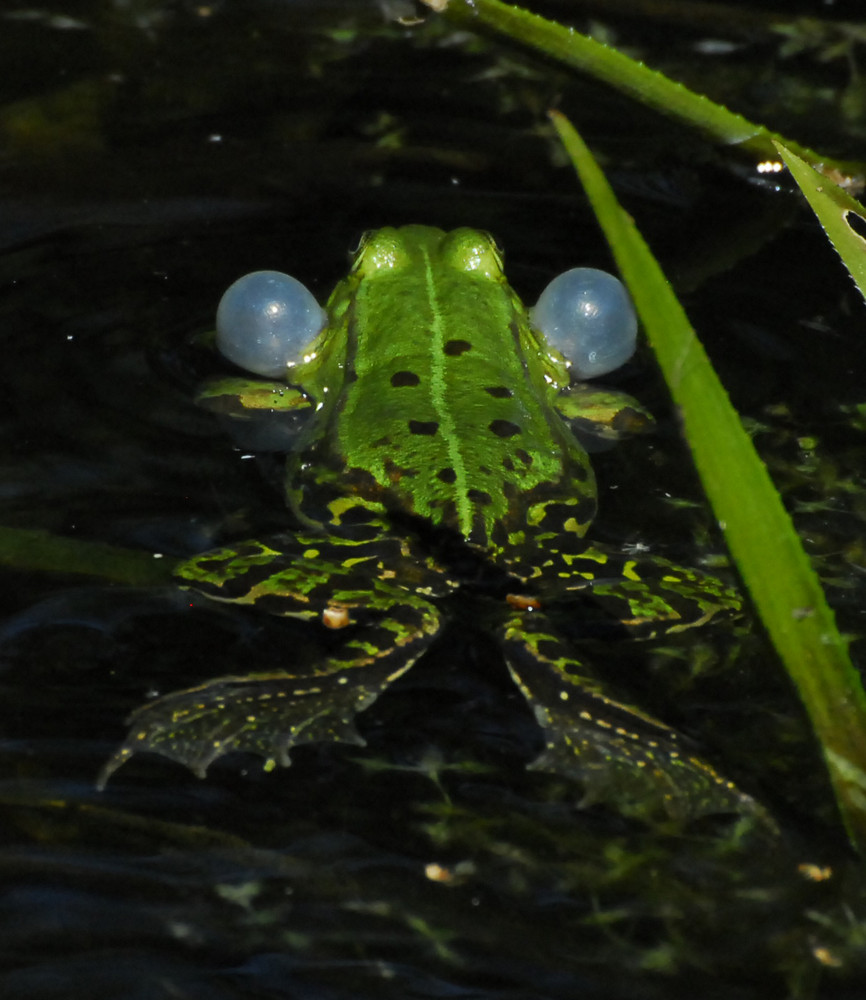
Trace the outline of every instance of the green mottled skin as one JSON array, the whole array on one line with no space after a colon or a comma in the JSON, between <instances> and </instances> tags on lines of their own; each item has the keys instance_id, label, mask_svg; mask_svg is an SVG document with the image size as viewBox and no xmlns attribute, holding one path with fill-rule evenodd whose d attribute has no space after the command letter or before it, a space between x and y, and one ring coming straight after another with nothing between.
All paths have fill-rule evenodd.
<instances>
[{"instance_id":1,"label":"green mottled skin","mask_svg":"<svg viewBox=\"0 0 866 1000\"><path fill-rule=\"evenodd\" d=\"M583 536L595 512L595 486L589 459L555 409L557 392L570 381L563 358L548 353L502 273L500 255L490 240L469 229L447 233L423 227L379 231L363 245L350 276L335 289L327 309L337 327L324 334L321 358L297 375L300 386L324 406L314 422L309 443L288 466L288 490L294 504L311 525L326 519L337 525L346 500L382 515L396 508L452 529L502 567L513 567L528 551L535 559L540 537ZM516 530L526 533L522 545L510 537ZM345 476L353 482L353 493L346 497Z\"/></svg>"},{"instance_id":2,"label":"green mottled skin","mask_svg":"<svg viewBox=\"0 0 866 1000\"><path fill-rule=\"evenodd\" d=\"M636 709L607 697L600 676L559 636L542 610L546 602L572 602L641 636L681 630L738 609L738 596L714 579L660 560L638 561L588 545L584 537L596 512L596 487L588 457L571 428L593 426L603 436L636 410L633 401L570 382L568 365L530 324L525 308L504 278L500 253L490 238L469 228L450 232L413 226L377 231L363 240L348 276L336 287L327 305L328 323L299 364L287 371L286 384L245 388L236 380L223 393L250 409L269 405L309 412L309 420L286 466L286 497L302 531L233 546L193 558L177 571L183 583L213 597L346 629L339 650L306 674L293 673L290 653L284 672L225 677L158 699L137 711L128 740L105 767L103 781L134 752L148 748L181 761L203 775L211 761L236 748L261 753L268 767L288 764L291 746L323 738L360 742L352 719L422 655L442 625L441 599L459 590L467 601L500 602L503 612L497 634L509 668L545 733L546 749L534 765L578 778L588 800L604 800L627 812L678 817L756 809L753 802L688 749L672 730Z\"/></svg>"}]
</instances>

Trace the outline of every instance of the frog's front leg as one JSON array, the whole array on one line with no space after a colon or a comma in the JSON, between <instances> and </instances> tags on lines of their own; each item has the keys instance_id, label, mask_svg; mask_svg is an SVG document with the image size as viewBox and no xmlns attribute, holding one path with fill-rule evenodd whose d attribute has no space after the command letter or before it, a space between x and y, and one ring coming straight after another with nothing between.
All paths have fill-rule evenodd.
<instances>
[{"instance_id":1,"label":"frog's front leg","mask_svg":"<svg viewBox=\"0 0 866 1000\"><path fill-rule=\"evenodd\" d=\"M533 611L513 614L499 635L512 676L532 708L544 734L545 749L530 767L572 777L584 784L586 802L607 802L622 812L647 818L667 817L681 820L712 813L763 814L758 804L693 752L675 731L636 708L607 697L590 666L575 659L570 649L554 634L543 613Z\"/></svg>"},{"instance_id":2,"label":"frog's front leg","mask_svg":"<svg viewBox=\"0 0 866 1000\"><path fill-rule=\"evenodd\" d=\"M314 620L331 629L346 629L346 641L322 663L305 673L292 672L290 650L285 671L224 677L161 697L133 712L128 738L106 764L99 777L100 788L121 765L137 752L154 751L184 764L202 778L212 761L234 750L263 754L266 769L290 765L289 750L300 743L331 740L364 744L354 725L354 715L371 705L383 690L415 662L439 630L441 616L425 595L446 592L452 585L431 565L413 560L404 540L389 538L361 541L312 536L288 536L269 543L253 541L228 549L206 553L182 565L177 572L183 582L217 599L260 606L271 614ZM394 560L395 570L385 568Z\"/></svg>"}]
</instances>

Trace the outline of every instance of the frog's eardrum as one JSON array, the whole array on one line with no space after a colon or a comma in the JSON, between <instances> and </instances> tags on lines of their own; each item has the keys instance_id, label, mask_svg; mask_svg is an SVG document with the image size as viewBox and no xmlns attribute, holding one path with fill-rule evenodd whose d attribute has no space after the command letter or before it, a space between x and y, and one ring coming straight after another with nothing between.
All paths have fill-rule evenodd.
<instances>
[{"instance_id":1,"label":"frog's eardrum","mask_svg":"<svg viewBox=\"0 0 866 1000\"><path fill-rule=\"evenodd\" d=\"M302 360L302 353L326 322L326 315L309 290L298 280L282 272L262 270L250 273L235 281L224 294L218 306L216 324L216 340L218 349L226 358L242 368L255 374L272 378L284 376L287 368Z\"/></svg>"},{"instance_id":2,"label":"frog's eardrum","mask_svg":"<svg viewBox=\"0 0 866 1000\"><path fill-rule=\"evenodd\" d=\"M530 312L532 322L545 336L550 346L554 347L570 362L575 373L582 379L603 375L621 366L633 355L636 345L637 317L629 295L623 284L612 274L593 268L574 268L559 275L549 283Z\"/></svg>"}]
</instances>

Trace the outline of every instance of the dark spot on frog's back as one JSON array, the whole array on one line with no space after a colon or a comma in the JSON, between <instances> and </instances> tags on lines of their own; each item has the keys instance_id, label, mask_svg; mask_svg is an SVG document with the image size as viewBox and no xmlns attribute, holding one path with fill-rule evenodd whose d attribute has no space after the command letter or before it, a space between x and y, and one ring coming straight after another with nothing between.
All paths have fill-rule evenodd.
<instances>
[{"instance_id":1,"label":"dark spot on frog's back","mask_svg":"<svg viewBox=\"0 0 866 1000\"><path fill-rule=\"evenodd\" d=\"M340 525L357 526L361 526L375 520L378 516L376 512L365 507L360 503L347 509L340 514L339 521ZM375 532L378 530L375 525L371 525L371 530L373 533L370 537L375 537Z\"/></svg>"},{"instance_id":2,"label":"dark spot on frog's back","mask_svg":"<svg viewBox=\"0 0 866 1000\"><path fill-rule=\"evenodd\" d=\"M489 505L492 501L490 494L484 491L477 489L469 489L467 492L467 496L469 500L482 506Z\"/></svg>"},{"instance_id":3,"label":"dark spot on frog's back","mask_svg":"<svg viewBox=\"0 0 866 1000\"><path fill-rule=\"evenodd\" d=\"M390 383L394 388L407 387L412 387L417 386L420 382L420 378L416 373L405 370L395 372L391 377Z\"/></svg>"},{"instance_id":4,"label":"dark spot on frog's back","mask_svg":"<svg viewBox=\"0 0 866 1000\"><path fill-rule=\"evenodd\" d=\"M442 483L449 484L453 484L456 480L456 473L454 469L449 467L445 467L437 472L437 477Z\"/></svg>"},{"instance_id":5,"label":"dark spot on frog's back","mask_svg":"<svg viewBox=\"0 0 866 1000\"><path fill-rule=\"evenodd\" d=\"M490 431L498 437L503 438L508 438L521 434L521 428L516 424L510 421L502 419L495 419L489 425Z\"/></svg>"},{"instance_id":6,"label":"dark spot on frog's back","mask_svg":"<svg viewBox=\"0 0 866 1000\"><path fill-rule=\"evenodd\" d=\"M454 357L459 356L473 348L470 342L460 339L455 339L446 342L443 349L446 356Z\"/></svg>"},{"instance_id":7,"label":"dark spot on frog's back","mask_svg":"<svg viewBox=\"0 0 866 1000\"><path fill-rule=\"evenodd\" d=\"M433 436L438 432L439 424L437 421L425 421L409 420L408 424L410 432L414 435Z\"/></svg>"},{"instance_id":8,"label":"dark spot on frog's back","mask_svg":"<svg viewBox=\"0 0 866 1000\"><path fill-rule=\"evenodd\" d=\"M503 399L507 399L512 398L513 394L509 388L504 386L493 386L491 387L486 387L485 390L488 394L494 398Z\"/></svg>"},{"instance_id":9,"label":"dark spot on frog's back","mask_svg":"<svg viewBox=\"0 0 866 1000\"><path fill-rule=\"evenodd\" d=\"M583 498L576 504L566 504L551 502L545 506L543 517L540 523L543 528L550 530L562 531L566 522L575 522L580 525L588 525L594 518L597 511L597 505L594 498Z\"/></svg>"}]
</instances>

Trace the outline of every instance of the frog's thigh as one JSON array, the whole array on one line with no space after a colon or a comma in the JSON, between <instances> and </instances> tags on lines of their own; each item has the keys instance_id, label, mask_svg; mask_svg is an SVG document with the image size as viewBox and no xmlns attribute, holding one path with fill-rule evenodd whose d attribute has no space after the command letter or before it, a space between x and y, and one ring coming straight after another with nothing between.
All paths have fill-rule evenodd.
<instances>
[{"instance_id":1,"label":"frog's thigh","mask_svg":"<svg viewBox=\"0 0 866 1000\"><path fill-rule=\"evenodd\" d=\"M203 553L184 562L174 572L180 583L216 600L252 605L271 614L308 620L318 618L330 607L357 608L398 604L409 593L426 596L445 593L454 586L432 562L412 551L405 540L391 536L380 536L359 540L327 536L301 535L280 535L260 540L251 540ZM340 625L332 619L324 624Z\"/></svg>"},{"instance_id":2,"label":"frog's thigh","mask_svg":"<svg viewBox=\"0 0 866 1000\"><path fill-rule=\"evenodd\" d=\"M701 625L718 616L729 617L741 611L741 597L737 592L714 577L660 558L633 558L592 545L579 555L568 558L568 566L555 586L560 593L578 591L589 594L591 600L611 618L644 637L665 633L673 633Z\"/></svg>"},{"instance_id":3,"label":"frog's thigh","mask_svg":"<svg viewBox=\"0 0 866 1000\"><path fill-rule=\"evenodd\" d=\"M227 549L204 554L186 563L175 572L185 583L216 599L241 604L253 604L257 610L276 615L317 621L329 630L346 631L345 643L312 671L317 677L349 668L358 670L386 661L393 664L417 658L440 628L440 615L427 596L445 592L452 586L435 567L414 560L400 538L383 536L364 541L312 536L288 536L266 541L252 541Z\"/></svg>"},{"instance_id":4,"label":"frog's thigh","mask_svg":"<svg viewBox=\"0 0 866 1000\"><path fill-rule=\"evenodd\" d=\"M623 812L649 818L662 816L683 819L709 813L755 812L756 803L685 747L675 731L635 708L605 697L591 671L574 657L564 643L552 634L544 617L534 612L513 615L502 630L501 639L511 675L530 704L544 733L545 749L531 766L578 779L585 786L585 801L605 801Z\"/></svg>"}]
</instances>

